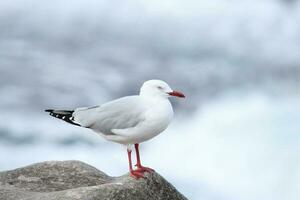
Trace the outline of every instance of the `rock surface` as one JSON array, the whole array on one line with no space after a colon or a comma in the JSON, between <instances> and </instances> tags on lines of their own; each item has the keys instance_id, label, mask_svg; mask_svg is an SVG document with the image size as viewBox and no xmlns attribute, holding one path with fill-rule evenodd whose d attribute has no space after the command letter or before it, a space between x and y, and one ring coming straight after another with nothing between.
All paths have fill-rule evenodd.
<instances>
[{"instance_id":1,"label":"rock surface","mask_svg":"<svg viewBox=\"0 0 300 200\"><path fill-rule=\"evenodd\" d=\"M145 178L136 180L128 175L129 174L119 177L111 177L93 167L78 161L50 161L35 164L25 167L9 171L0 172L0 200L69 200L73 199L96 200L169 200L186 200L186 198L181 194L169 183L157 173L145 173Z\"/></svg>"}]
</instances>

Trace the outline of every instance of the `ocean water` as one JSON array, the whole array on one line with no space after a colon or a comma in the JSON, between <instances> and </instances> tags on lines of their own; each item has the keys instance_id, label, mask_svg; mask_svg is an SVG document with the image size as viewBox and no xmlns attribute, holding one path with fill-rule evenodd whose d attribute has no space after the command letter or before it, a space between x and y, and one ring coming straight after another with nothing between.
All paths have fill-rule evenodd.
<instances>
[{"instance_id":1,"label":"ocean water","mask_svg":"<svg viewBox=\"0 0 300 200\"><path fill-rule=\"evenodd\" d=\"M127 157L125 147L108 142L91 131L72 126L48 116L43 110L49 108L73 109L77 107L98 105L115 98L138 93L140 85L146 80L156 78L166 80L171 87L186 93L187 99L171 99L175 112L175 117L169 128L155 139L141 145L143 164L153 167L190 199L217 200L296 200L300 198L299 126L300 46L299 1L267 0L241 1L214 0L192 1L171 0L161 1L104 1L62 1L41 2L33 0L0 1L0 170L7 170L46 160L80 160L92 165L112 176L117 176L127 173Z\"/></svg>"}]
</instances>

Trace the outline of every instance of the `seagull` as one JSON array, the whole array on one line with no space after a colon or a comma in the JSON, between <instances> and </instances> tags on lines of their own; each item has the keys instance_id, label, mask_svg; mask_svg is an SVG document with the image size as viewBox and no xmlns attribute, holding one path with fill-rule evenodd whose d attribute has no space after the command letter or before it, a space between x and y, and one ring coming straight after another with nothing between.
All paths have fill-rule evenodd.
<instances>
[{"instance_id":1,"label":"seagull","mask_svg":"<svg viewBox=\"0 0 300 200\"><path fill-rule=\"evenodd\" d=\"M139 151L139 144L151 139L161 133L167 128L173 117L173 108L168 98L173 96L174 97L185 98L184 94L180 92L171 89L167 83L161 80L148 80L141 86L139 95L127 96L114 100L98 106L78 108L74 110L62 110L48 109L44 111L51 113L49 114L52 116L74 125L90 129L102 136L109 141L125 145L127 148L130 175L136 179L144 177L144 172L154 172L154 170L148 167L144 167L141 163ZM131 154L134 145L136 153L136 168L134 169L132 165Z\"/></svg>"}]
</instances>

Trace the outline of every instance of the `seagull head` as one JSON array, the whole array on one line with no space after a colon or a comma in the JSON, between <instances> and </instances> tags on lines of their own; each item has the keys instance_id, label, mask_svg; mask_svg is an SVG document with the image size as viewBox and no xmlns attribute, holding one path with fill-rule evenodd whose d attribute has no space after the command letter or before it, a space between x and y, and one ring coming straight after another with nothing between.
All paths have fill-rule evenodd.
<instances>
[{"instance_id":1,"label":"seagull head","mask_svg":"<svg viewBox=\"0 0 300 200\"><path fill-rule=\"evenodd\" d=\"M185 98L184 94L178 91L172 90L169 85L165 82L160 80L149 80L145 82L144 83L140 90L140 95L145 96L158 97L162 97L166 98L174 96L174 97Z\"/></svg>"}]
</instances>

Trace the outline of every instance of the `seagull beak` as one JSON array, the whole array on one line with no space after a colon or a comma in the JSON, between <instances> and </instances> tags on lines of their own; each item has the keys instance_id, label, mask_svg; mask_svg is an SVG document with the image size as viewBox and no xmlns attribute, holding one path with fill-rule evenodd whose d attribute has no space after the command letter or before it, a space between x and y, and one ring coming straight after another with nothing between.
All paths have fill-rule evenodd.
<instances>
[{"instance_id":1,"label":"seagull beak","mask_svg":"<svg viewBox=\"0 0 300 200\"><path fill-rule=\"evenodd\" d=\"M166 93L169 94L171 96L180 97L181 98L185 98L185 95L183 93L176 91L172 90L174 91Z\"/></svg>"}]
</instances>

